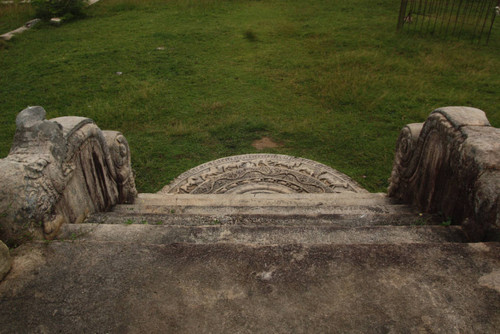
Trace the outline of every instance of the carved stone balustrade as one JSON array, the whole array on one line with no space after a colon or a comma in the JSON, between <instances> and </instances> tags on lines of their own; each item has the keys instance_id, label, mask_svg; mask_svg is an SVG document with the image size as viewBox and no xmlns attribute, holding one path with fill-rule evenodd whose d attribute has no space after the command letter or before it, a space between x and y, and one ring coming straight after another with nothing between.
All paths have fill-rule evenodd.
<instances>
[{"instance_id":1,"label":"carved stone balustrade","mask_svg":"<svg viewBox=\"0 0 500 334\"><path fill-rule=\"evenodd\" d=\"M101 131L91 119L80 117L60 117L46 121L46 111L41 107L29 107L18 114L16 121L16 131L12 147L8 156L0 161L0 239L9 244L16 244L27 238L37 237L54 238L62 224L80 222L90 213L105 210L118 203L132 203L137 194L130 159L130 152L127 140L117 131Z\"/></svg>"},{"instance_id":2,"label":"carved stone balustrade","mask_svg":"<svg viewBox=\"0 0 500 334\"><path fill-rule=\"evenodd\" d=\"M497 238L500 227L500 129L491 126L483 111L468 107L447 107L434 110L423 124L410 124L403 128L398 139L395 158L388 194L404 202L416 205L423 211L433 213L441 213L446 217L452 219L453 223L461 224L471 240L486 240Z\"/></svg>"}]
</instances>

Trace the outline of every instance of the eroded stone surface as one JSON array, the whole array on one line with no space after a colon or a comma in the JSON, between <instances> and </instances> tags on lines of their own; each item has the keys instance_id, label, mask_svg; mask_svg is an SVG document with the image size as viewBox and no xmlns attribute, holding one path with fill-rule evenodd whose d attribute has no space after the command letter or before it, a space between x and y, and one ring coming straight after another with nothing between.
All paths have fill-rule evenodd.
<instances>
[{"instance_id":1,"label":"eroded stone surface","mask_svg":"<svg viewBox=\"0 0 500 334\"><path fill-rule=\"evenodd\" d=\"M482 276L479 280L479 284L488 288L493 289L500 293L500 271L499 269L495 269L495 271L494 271L489 274Z\"/></svg>"},{"instance_id":2,"label":"eroded stone surface","mask_svg":"<svg viewBox=\"0 0 500 334\"><path fill-rule=\"evenodd\" d=\"M329 193L352 192L367 192L347 176L323 164L307 159L275 154L249 154L228 157L205 163L182 174L161 190L159 193L166 193L217 194L230 193L234 194L255 193Z\"/></svg>"},{"instance_id":3,"label":"eroded stone surface","mask_svg":"<svg viewBox=\"0 0 500 334\"><path fill-rule=\"evenodd\" d=\"M12 261L10 255L8 247L1 241L0 242L0 281L4 280L3 279L7 274L10 270Z\"/></svg>"},{"instance_id":4,"label":"eroded stone surface","mask_svg":"<svg viewBox=\"0 0 500 334\"><path fill-rule=\"evenodd\" d=\"M125 138L118 132L103 132L89 119L81 117L62 117L47 121L45 110L40 107L29 107L18 114L16 121L16 131L12 147L8 156L0 161L0 185L0 239L12 244L41 235L50 238L55 236L63 223L71 223L83 220L85 216L92 212L104 210L117 203L132 202L136 195L135 185L130 163L130 152Z\"/></svg>"},{"instance_id":5,"label":"eroded stone surface","mask_svg":"<svg viewBox=\"0 0 500 334\"><path fill-rule=\"evenodd\" d=\"M500 325L500 295L484 276L499 269L498 244L489 244L490 251L471 250L467 244L318 245L281 245L260 247L228 244L208 245L173 244L165 245L54 241L47 244L25 245L16 250L12 272L0 285L0 333L223 333L497 333Z\"/></svg>"},{"instance_id":6,"label":"eroded stone surface","mask_svg":"<svg viewBox=\"0 0 500 334\"><path fill-rule=\"evenodd\" d=\"M395 159L388 194L407 203L415 204L425 212L442 212L445 216L450 217L457 223L461 223L472 240L481 240L497 233L500 228L500 129L491 127L483 111L475 108L459 107L448 107L438 109L431 114L424 124L410 124L403 129L398 140Z\"/></svg>"}]
</instances>

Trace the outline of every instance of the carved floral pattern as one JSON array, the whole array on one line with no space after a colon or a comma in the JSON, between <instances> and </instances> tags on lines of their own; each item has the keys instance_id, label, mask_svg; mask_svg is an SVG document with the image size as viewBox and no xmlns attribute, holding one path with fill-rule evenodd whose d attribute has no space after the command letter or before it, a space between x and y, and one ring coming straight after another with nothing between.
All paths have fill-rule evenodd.
<instances>
[{"instance_id":1,"label":"carved floral pattern","mask_svg":"<svg viewBox=\"0 0 500 334\"><path fill-rule=\"evenodd\" d=\"M311 160L282 155L270 154L249 154L223 158L206 163L192 169L182 174L159 192L164 193L218 194L226 193L308 193L366 192L347 176L327 166Z\"/></svg>"}]
</instances>

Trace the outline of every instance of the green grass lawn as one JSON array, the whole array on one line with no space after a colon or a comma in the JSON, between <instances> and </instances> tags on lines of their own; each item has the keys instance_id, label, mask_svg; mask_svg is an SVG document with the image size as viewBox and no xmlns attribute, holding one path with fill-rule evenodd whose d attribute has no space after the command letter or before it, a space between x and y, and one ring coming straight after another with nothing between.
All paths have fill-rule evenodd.
<instances>
[{"instance_id":1,"label":"green grass lawn","mask_svg":"<svg viewBox=\"0 0 500 334\"><path fill-rule=\"evenodd\" d=\"M9 42L9 48L0 51L0 158L7 155L14 135L16 114L28 105L42 105L50 118L66 115L86 116L94 119L101 128L121 131L129 141L139 192L155 192L185 170L207 161L230 155L258 152L251 145L252 141L267 135L284 146L265 151L304 157L322 162L347 174L371 191L385 191L392 166L396 139L403 124L423 121L433 109L443 106L464 105L483 109L494 126L500 127L500 25L497 19L489 45L478 46L469 42L395 33L400 0L341 0L181 1L103 0L87 10L87 18L55 27L43 24Z\"/></svg>"},{"instance_id":2,"label":"green grass lawn","mask_svg":"<svg viewBox=\"0 0 500 334\"><path fill-rule=\"evenodd\" d=\"M4 4L0 3L0 35L10 31L18 28L34 17L35 11L30 4L26 3L21 3L17 0L12 3Z\"/></svg>"}]
</instances>

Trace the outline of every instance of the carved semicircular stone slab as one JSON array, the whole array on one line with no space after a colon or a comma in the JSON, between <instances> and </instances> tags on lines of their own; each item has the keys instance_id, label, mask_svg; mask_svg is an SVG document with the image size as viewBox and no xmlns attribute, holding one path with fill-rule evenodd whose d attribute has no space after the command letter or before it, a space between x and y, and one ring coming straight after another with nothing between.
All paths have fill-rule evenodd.
<instances>
[{"instance_id":1,"label":"carved semicircular stone slab","mask_svg":"<svg viewBox=\"0 0 500 334\"><path fill-rule=\"evenodd\" d=\"M278 193L319 193L368 192L347 176L323 164L311 160L284 155L268 154L248 154L223 158L205 163L187 171L175 179L168 185L163 188L159 193L194 194L213 194Z\"/></svg>"}]
</instances>

